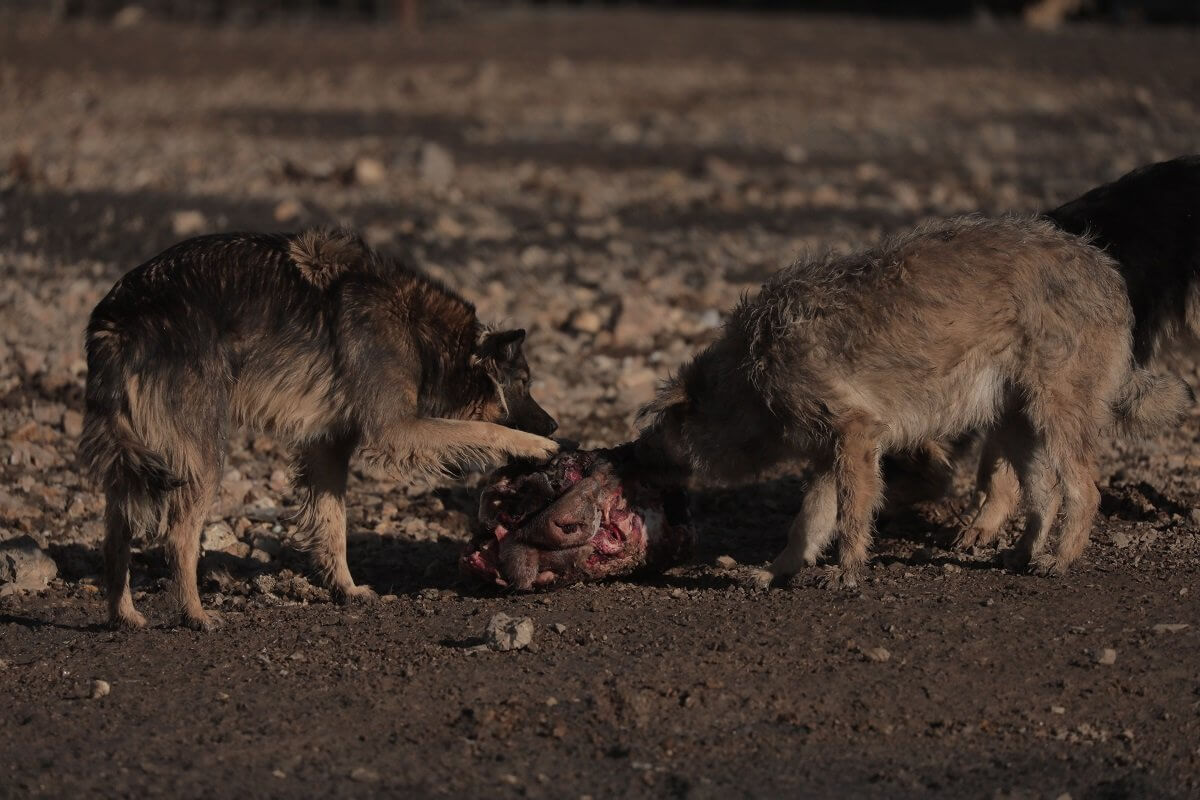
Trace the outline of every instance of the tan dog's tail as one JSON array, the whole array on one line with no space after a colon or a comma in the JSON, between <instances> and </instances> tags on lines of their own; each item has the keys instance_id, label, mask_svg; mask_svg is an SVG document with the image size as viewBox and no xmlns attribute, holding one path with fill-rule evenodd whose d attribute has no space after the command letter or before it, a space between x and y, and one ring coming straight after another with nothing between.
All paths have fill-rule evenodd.
<instances>
[{"instance_id":1,"label":"tan dog's tail","mask_svg":"<svg viewBox=\"0 0 1200 800\"><path fill-rule=\"evenodd\" d=\"M1113 405L1116 428L1124 434L1134 436L1149 436L1177 423L1186 410L1195 402L1194 394L1188 385L1179 377L1172 375L1159 375L1140 368L1135 368Z\"/></svg>"}]
</instances>

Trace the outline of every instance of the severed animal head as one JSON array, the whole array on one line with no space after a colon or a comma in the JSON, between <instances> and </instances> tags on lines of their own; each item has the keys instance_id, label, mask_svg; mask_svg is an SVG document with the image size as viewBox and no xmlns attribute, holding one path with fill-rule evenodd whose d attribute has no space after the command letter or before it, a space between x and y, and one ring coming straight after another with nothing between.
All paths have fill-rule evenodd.
<instances>
[{"instance_id":1,"label":"severed animal head","mask_svg":"<svg viewBox=\"0 0 1200 800\"><path fill-rule=\"evenodd\" d=\"M524 328L486 333L481 337L476 347L474 362L484 371L495 387L494 417L488 420L508 427L542 436L550 436L557 428L557 422L530 395L530 370L522 349L526 333Z\"/></svg>"}]
</instances>

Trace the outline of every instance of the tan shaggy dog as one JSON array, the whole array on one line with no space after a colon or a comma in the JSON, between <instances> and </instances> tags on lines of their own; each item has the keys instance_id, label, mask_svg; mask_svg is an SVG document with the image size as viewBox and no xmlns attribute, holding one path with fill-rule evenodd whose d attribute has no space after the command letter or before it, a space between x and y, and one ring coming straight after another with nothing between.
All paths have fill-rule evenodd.
<instances>
[{"instance_id":1,"label":"tan shaggy dog","mask_svg":"<svg viewBox=\"0 0 1200 800\"><path fill-rule=\"evenodd\" d=\"M1027 507L1026 528L1008 563L1060 575L1084 550L1099 501L1095 465L1097 436L1111 425L1134 431L1171 423L1187 405L1191 394L1180 380L1153 376L1133 364L1130 341L1133 320L1127 293L1113 261L1086 241L1037 219L968 217L932 224L863 253L804 261L779 272L733 311L721 338L684 367L645 409L641 445L699 473L726 480L747 478L774 464L804 457L815 472L783 552L758 581L781 579L813 564L837 532L839 564L827 574L831 585L853 585L868 556L873 519L881 498L880 455L946 440L966 430L984 429L988 448L1002 450L1016 471ZM1058 552L1043 553L1049 532L1061 513Z\"/></svg>"}]
</instances>

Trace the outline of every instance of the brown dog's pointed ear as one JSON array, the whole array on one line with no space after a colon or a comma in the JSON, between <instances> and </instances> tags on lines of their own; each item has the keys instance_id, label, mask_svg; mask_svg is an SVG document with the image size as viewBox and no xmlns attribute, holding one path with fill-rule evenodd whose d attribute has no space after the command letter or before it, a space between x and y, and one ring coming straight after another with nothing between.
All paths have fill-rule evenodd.
<instances>
[{"instance_id":1,"label":"brown dog's pointed ear","mask_svg":"<svg viewBox=\"0 0 1200 800\"><path fill-rule=\"evenodd\" d=\"M503 363L511 362L519 356L527 333L524 329L514 329L503 331L486 333L479 342L476 351L477 358Z\"/></svg>"},{"instance_id":2,"label":"brown dog's pointed ear","mask_svg":"<svg viewBox=\"0 0 1200 800\"><path fill-rule=\"evenodd\" d=\"M645 425L674 407L686 406L688 402L686 391L681 381L676 377L663 382L660 386L655 398L641 408L637 414L636 421L639 426Z\"/></svg>"}]
</instances>

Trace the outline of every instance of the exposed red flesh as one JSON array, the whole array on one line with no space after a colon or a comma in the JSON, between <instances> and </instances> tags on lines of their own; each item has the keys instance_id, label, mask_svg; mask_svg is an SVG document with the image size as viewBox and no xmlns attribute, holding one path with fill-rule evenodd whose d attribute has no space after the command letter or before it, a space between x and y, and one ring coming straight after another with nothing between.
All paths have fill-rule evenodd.
<instances>
[{"instance_id":1,"label":"exposed red flesh","mask_svg":"<svg viewBox=\"0 0 1200 800\"><path fill-rule=\"evenodd\" d=\"M658 571L681 562L690 554L694 534L687 518L686 504L679 490L662 490L638 479L631 467L628 447L609 450L577 451L562 454L543 467L511 466L494 473L481 498L477 531L460 562L464 572L490 583L522 589L554 586L626 574L643 567Z\"/></svg>"}]
</instances>

